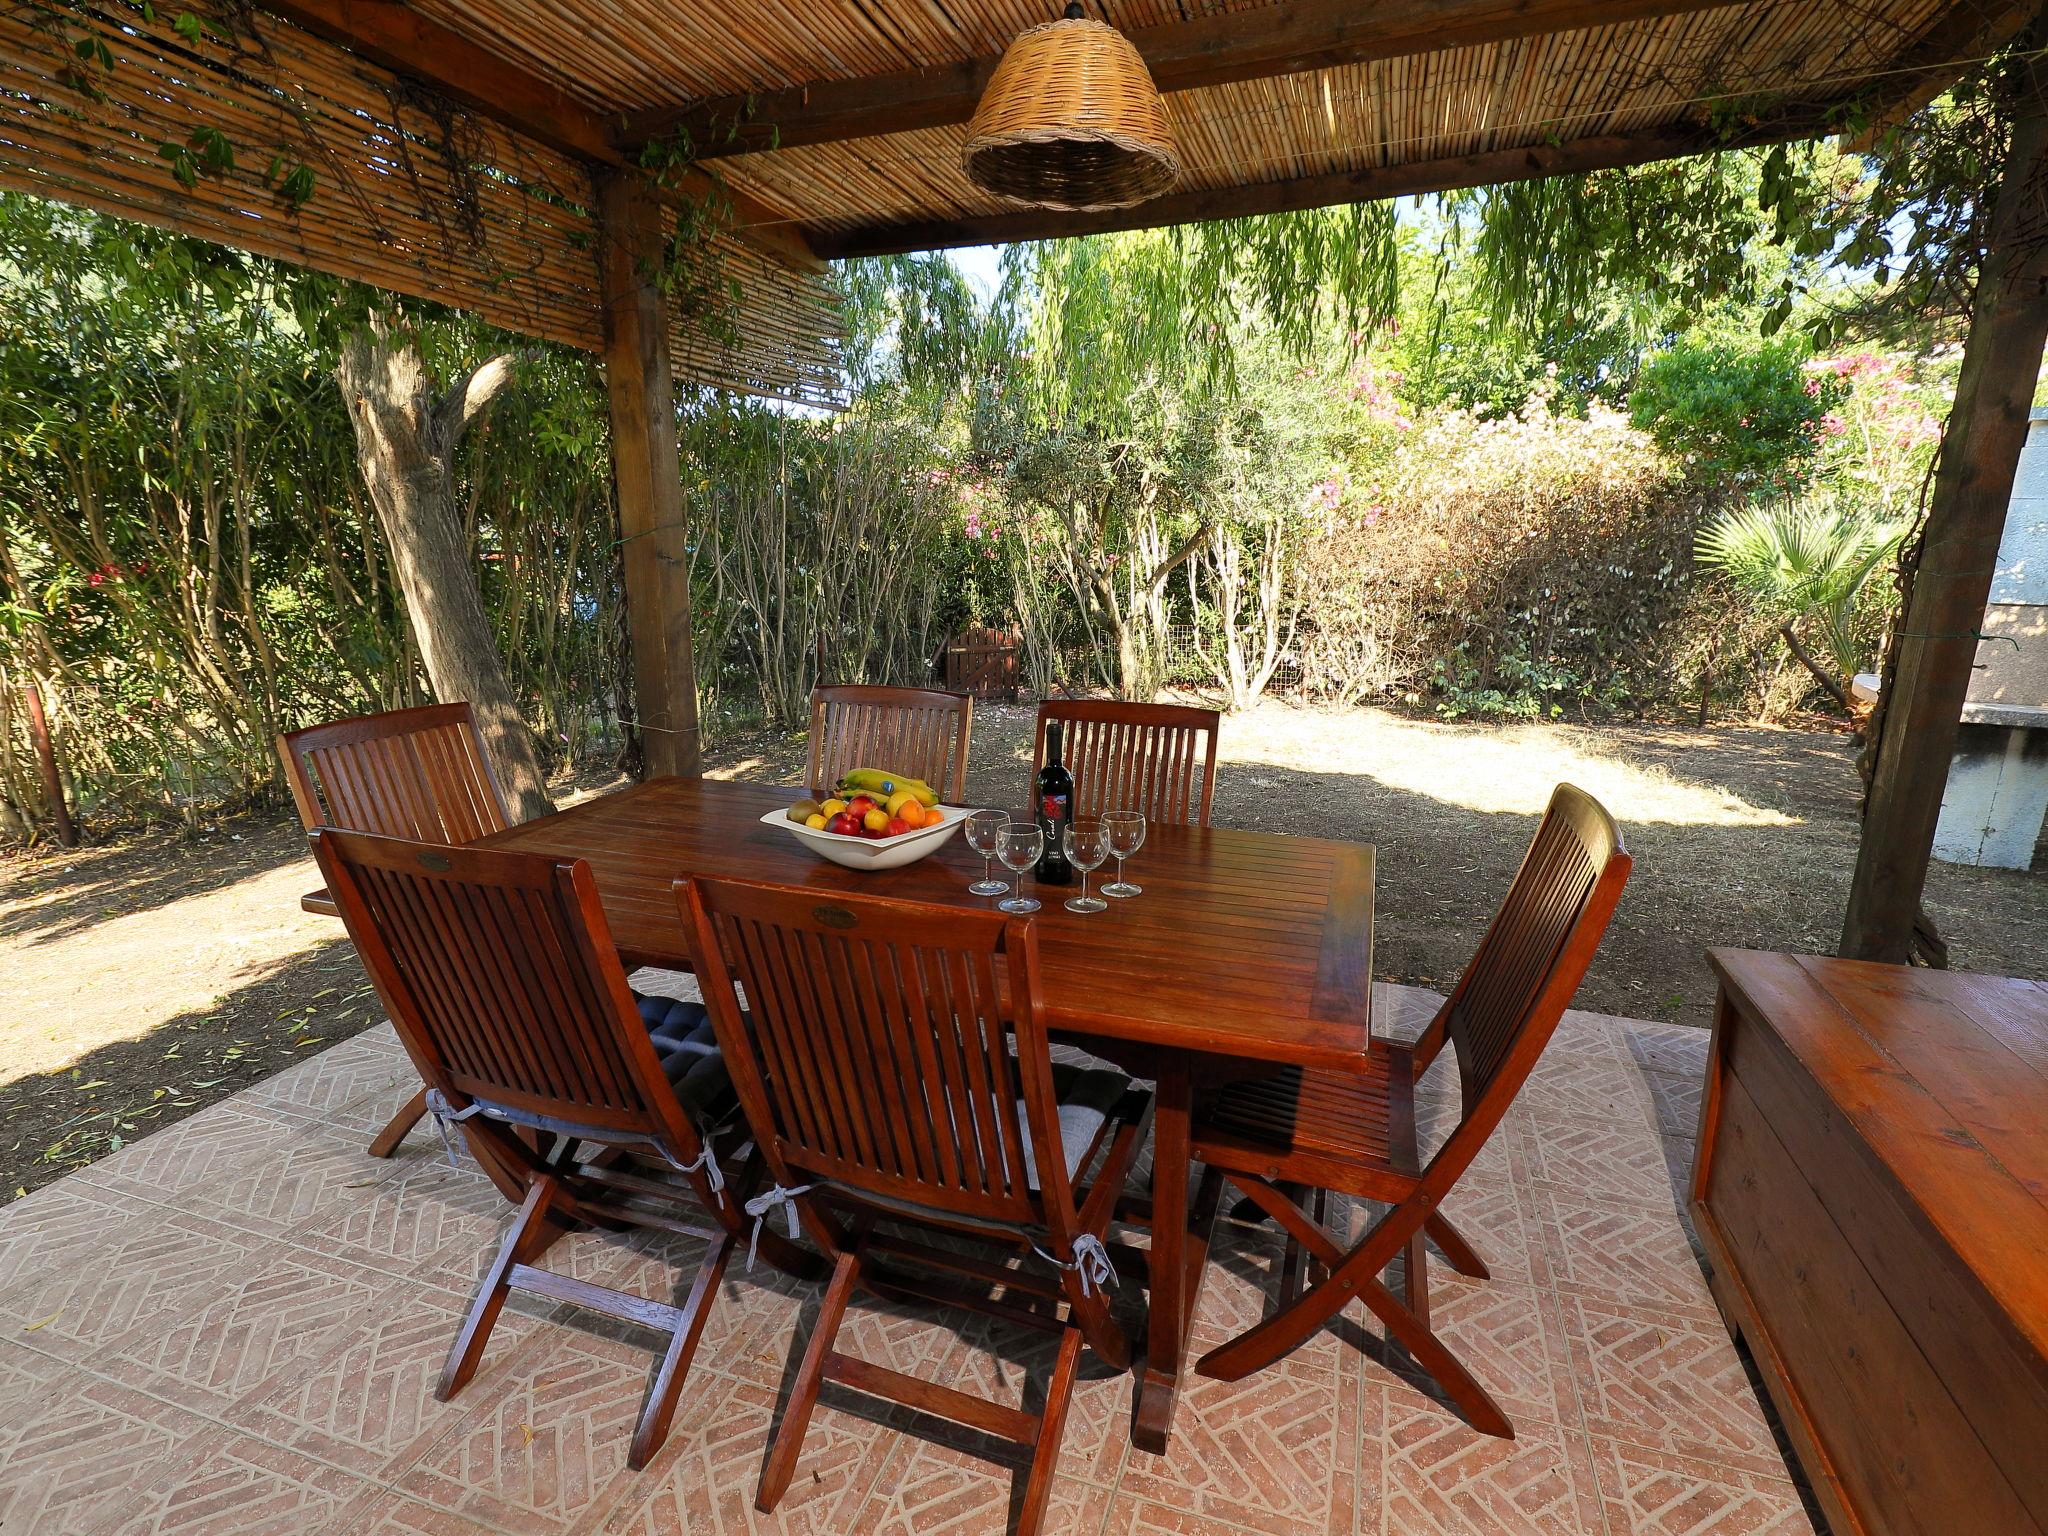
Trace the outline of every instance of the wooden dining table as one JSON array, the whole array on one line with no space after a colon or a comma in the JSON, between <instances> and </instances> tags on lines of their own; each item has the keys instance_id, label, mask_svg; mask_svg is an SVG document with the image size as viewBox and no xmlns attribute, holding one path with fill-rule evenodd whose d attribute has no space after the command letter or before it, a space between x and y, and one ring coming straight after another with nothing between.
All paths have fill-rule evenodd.
<instances>
[{"instance_id":1,"label":"wooden dining table","mask_svg":"<svg viewBox=\"0 0 2048 1536\"><path fill-rule=\"evenodd\" d=\"M1064 910L1065 887L1038 889L1043 906L1035 916L1049 1024L1059 1037L1156 1083L1148 1340L1132 1426L1133 1443L1156 1454L1166 1449L1214 1211L1190 1212L1189 1114L1200 1087L1259 1067L1352 1065L1370 1042L1374 849L1366 844L1229 829L1153 825L1128 871L1143 893L1087 915ZM762 814L792 803L796 789L668 776L491 835L480 844L588 860L618 949L628 964L689 971L693 961L671 885L684 876L737 877L984 909L996 900L967 894L983 863L958 836L918 863L890 871L855 871L824 860Z\"/></svg>"}]
</instances>

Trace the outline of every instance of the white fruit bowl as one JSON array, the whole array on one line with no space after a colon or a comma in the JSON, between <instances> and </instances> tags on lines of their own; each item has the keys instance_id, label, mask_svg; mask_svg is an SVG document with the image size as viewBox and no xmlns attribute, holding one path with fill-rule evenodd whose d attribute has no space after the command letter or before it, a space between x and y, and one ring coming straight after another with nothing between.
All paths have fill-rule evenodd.
<instances>
[{"instance_id":1,"label":"white fruit bowl","mask_svg":"<svg viewBox=\"0 0 2048 1536\"><path fill-rule=\"evenodd\" d=\"M773 810L759 818L764 825L779 827L827 859L854 870L875 871L903 867L926 857L950 839L971 812L969 808L940 805L936 807L944 819L940 824L922 827L887 839L873 840L815 829L789 820L786 807Z\"/></svg>"}]
</instances>

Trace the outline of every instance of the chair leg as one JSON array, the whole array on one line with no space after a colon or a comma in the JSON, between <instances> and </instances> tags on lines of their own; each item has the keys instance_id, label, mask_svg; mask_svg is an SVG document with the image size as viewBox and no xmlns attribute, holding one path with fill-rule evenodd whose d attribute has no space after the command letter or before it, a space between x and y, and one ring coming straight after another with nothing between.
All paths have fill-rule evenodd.
<instances>
[{"instance_id":1,"label":"chair leg","mask_svg":"<svg viewBox=\"0 0 2048 1536\"><path fill-rule=\"evenodd\" d=\"M424 1086L406 1102L368 1146L369 1155L381 1158L392 1157L404 1139L427 1113L426 1092Z\"/></svg>"},{"instance_id":2,"label":"chair leg","mask_svg":"<svg viewBox=\"0 0 2048 1536\"><path fill-rule=\"evenodd\" d=\"M1429 1301L1427 1275L1427 1254L1423 1231L1419 1228L1408 1240L1405 1251L1403 1299L1408 1310L1424 1328L1429 1325Z\"/></svg>"},{"instance_id":3,"label":"chair leg","mask_svg":"<svg viewBox=\"0 0 2048 1536\"><path fill-rule=\"evenodd\" d=\"M1123 1371L1130 1365L1131 1347L1128 1335L1116 1321L1104 1291L1093 1286L1085 1296L1081 1292L1078 1278L1069 1275L1064 1283L1071 1316L1080 1334L1099 1357L1114 1370Z\"/></svg>"},{"instance_id":4,"label":"chair leg","mask_svg":"<svg viewBox=\"0 0 2048 1536\"><path fill-rule=\"evenodd\" d=\"M1484 1262L1452 1224L1438 1212L1433 1211L1426 1219L1424 1230L1429 1237L1434 1240L1447 1261L1457 1273L1476 1279L1485 1280L1490 1278L1490 1271Z\"/></svg>"},{"instance_id":5,"label":"chair leg","mask_svg":"<svg viewBox=\"0 0 2048 1536\"><path fill-rule=\"evenodd\" d=\"M756 1497L756 1508L764 1513L772 1512L790 1483L810 1417L823 1383L831 1346L842 1321L860 1271L860 1258L854 1250L840 1251L779 1429L765 1464Z\"/></svg>"},{"instance_id":6,"label":"chair leg","mask_svg":"<svg viewBox=\"0 0 2048 1536\"><path fill-rule=\"evenodd\" d=\"M504 1238L499 1252L486 1272L478 1292L453 1345L435 1393L437 1400L448 1401L473 1375L509 1291L510 1273L516 1265L528 1264L556 1241L565 1229L551 1210L559 1193L559 1183L551 1174L534 1176L514 1222Z\"/></svg>"},{"instance_id":7,"label":"chair leg","mask_svg":"<svg viewBox=\"0 0 2048 1536\"><path fill-rule=\"evenodd\" d=\"M1377 1281L1369 1281L1361 1289L1360 1298L1386 1325L1389 1332L1452 1399L1475 1430L1509 1440L1515 1438L1514 1427L1491 1396L1432 1331Z\"/></svg>"},{"instance_id":8,"label":"chair leg","mask_svg":"<svg viewBox=\"0 0 2048 1536\"><path fill-rule=\"evenodd\" d=\"M713 1241L702 1262L647 1397L629 1451L628 1466L635 1471L643 1469L663 1444L669 1432L679 1394L687 1377L720 1281L737 1241L733 1233L725 1232Z\"/></svg>"},{"instance_id":9,"label":"chair leg","mask_svg":"<svg viewBox=\"0 0 2048 1536\"><path fill-rule=\"evenodd\" d=\"M1082 1343L1081 1332L1072 1326L1063 1331L1055 1366L1047 1388L1047 1394L1015 1536L1037 1536L1047 1505L1060 1453L1065 1418L1069 1409Z\"/></svg>"}]
</instances>

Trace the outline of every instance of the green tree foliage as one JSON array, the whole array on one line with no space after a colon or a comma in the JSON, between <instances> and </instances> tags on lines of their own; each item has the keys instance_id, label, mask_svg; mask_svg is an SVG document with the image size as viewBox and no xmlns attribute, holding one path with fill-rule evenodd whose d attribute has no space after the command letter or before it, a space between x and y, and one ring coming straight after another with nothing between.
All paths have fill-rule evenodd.
<instances>
[{"instance_id":1,"label":"green tree foliage","mask_svg":"<svg viewBox=\"0 0 2048 1536\"><path fill-rule=\"evenodd\" d=\"M1651 358L1629 397L1631 420L1702 480L1746 494L1791 493L1811 480L1822 443L1820 423L1840 402L1845 391L1834 376L1806 372L1803 346L1787 343L1746 345L1716 340L1688 340Z\"/></svg>"},{"instance_id":2,"label":"green tree foliage","mask_svg":"<svg viewBox=\"0 0 2048 1536\"><path fill-rule=\"evenodd\" d=\"M382 541L352 461L352 434L332 377L332 344L297 319L301 275L263 261L15 195L0 196L0 485L0 673L43 683L76 793L89 815L170 814L260 791L272 782L274 733L300 723L422 700L418 666ZM520 383L459 458L460 488L493 622L525 712L558 760L618 750L615 697L622 631L601 388L591 361L563 349L523 349ZM422 312L425 344L452 362L489 356L510 341L463 320ZM23 813L41 802L16 719L0 718L0 797Z\"/></svg>"}]
</instances>

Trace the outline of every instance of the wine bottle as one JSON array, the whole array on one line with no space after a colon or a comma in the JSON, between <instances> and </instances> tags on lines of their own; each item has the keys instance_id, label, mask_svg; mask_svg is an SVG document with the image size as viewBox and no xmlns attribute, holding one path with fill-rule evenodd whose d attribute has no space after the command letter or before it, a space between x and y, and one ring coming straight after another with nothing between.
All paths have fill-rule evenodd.
<instances>
[{"instance_id":1,"label":"wine bottle","mask_svg":"<svg viewBox=\"0 0 2048 1536\"><path fill-rule=\"evenodd\" d=\"M1045 761L1035 779L1036 820L1045 841L1035 871L1035 879L1041 884L1064 885L1072 882L1072 868L1064 848L1063 834L1071 818L1073 783L1071 775L1062 764L1062 727L1059 721L1048 721L1046 728Z\"/></svg>"}]
</instances>

